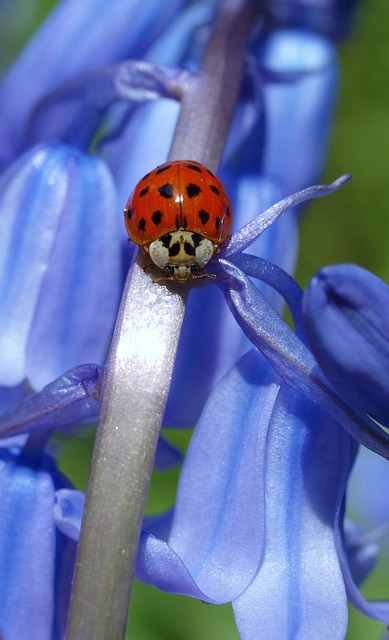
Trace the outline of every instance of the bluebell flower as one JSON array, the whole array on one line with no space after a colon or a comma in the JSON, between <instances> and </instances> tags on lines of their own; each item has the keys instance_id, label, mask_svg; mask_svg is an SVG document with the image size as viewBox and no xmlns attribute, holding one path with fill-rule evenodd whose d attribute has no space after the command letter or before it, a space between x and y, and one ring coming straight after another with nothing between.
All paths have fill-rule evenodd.
<instances>
[{"instance_id":1,"label":"bluebell flower","mask_svg":"<svg viewBox=\"0 0 389 640\"><path fill-rule=\"evenodd\" d=\"M389 286L379 278L365 269L355 265L343 264L324 268L312 279L304 296L304 318L310 345L318 362L329 380L350 405L367 414L385 426L389 426L389 321L383 310L389 306Z\"/></svg>"},{"instance_id":2,"label":"bluebell flower","mask_svg":"<svg viewBox=\"0 0 389 640\"><path fill-rule=\"evenodd\" d=\"M115 215L120 209L114 180L104 160L88 152L92 137L102 121L106 108L119 99L117 95L111 96L109 86L97 92L92 74L93 95L106 107L78 105L70 108L61 91L59 99L33 112L40 99L58 84L71 77L77 67L78 73L131 54L143 55L151 47L150 57L158 54L158 37L168 27L174 37L170 37L171 59L179 55L184 45L180 29L183 25L187 34L210 17L211 4L206 10L188 10L175 25L169 22L182 6L182 2L171 3L167 12L159 2L144 7L138 2L110 7L110 31L98 2L94 1L75 11L66 3L60 4L9 71L1 89L4 96L1 124L6 132L19 137L3 145L4 152L9 146L8 162L34 138L49 139L34 146L10 165L2 178L0 189L0 217L4 244L0 262L0 296L2 300L2 342L3 354L0 384L10 388L27 378L33 388L38 389L71 367L83 362L103 362L111 335L121 287L121 219ZM89 19L94 34L77 53L63 64L64 51L73 46L73 40ZM126 101L151 99L147 76L145 82L125 95ZM28 88L20 112L12 108L13 96L23 82ZM130 39L118 37L132 14L137 16L137 29L132 30ZM35 63L49 43L53 42L54 54L48 58L46 67ZM142 72L142 62L127 79L127 89ZM31 66L37 66L39 73L32 86L28 82ZM57 39L57 27L64 22L66 27ZM125 78L120 68L122 86L126 86ZM116 82L113 71L107 82ZM91 92L85 78L81 85ZM99 58L94 54L98 42Z\"/></svg>"},{"instance_id":3,"label":"bluebell flower","mask_svg":"<svg viewBox=\"0 0 389 640\"><path fill-rule=\"evenodd\" d=\"M1 576L0 623L1 635L5 638L15 638L31 637L49 640L60 640L64 633L69 601L72 571L74 565L76 546L74 539L61 532L57 525L63 519L59 513L55 514L56 492L65 488L71 494L71 483L57 470L54 458L42 452L42 437L26 438L24 444L16 439L5 441L0 452L0 492L1 496L0 559Z\"/></svg>"},{"instance_id":4,"label":"bluebell flower","mask_svg":"<svg viewBox=\"0 0 389 640\"><path fill-rule=\"evenodd\" d=\"M138 555L137 574L140 579L172 593L182 593L213 603L220 603L232 600L240 636L245 640L257 638L259 626L263 638L344 638L347 626L347 597L366 613L388 623L389 607L386 603L367 603L358 591L354 580L366 575L376 557L376 549L361 547L362 557L350 552L352 538L347 525L347 544L343 527L345 489L357 450L356 443L323 411L286 386L257 352L250 351L215 389L194 432L182 469L174 513L167 516L170 526L158 531L153 522L145 524Z\"/></svg>"},{"instance_id":5,"label":"bluebell flower","mask_svg":"<svg viewBox=\"0 0 389 640\"><path fill-rule=\"evenodd\" d=\"M359 411L367 414L387 427L389 414L388 397L389 386L388 369L388 323L384 310L389 302L389 287L375 275L357 265L342 264L325 267L311 280L304 296L304 319L310 344L317 360L331 383L348 403ZM351 478L349 490L349 507L352 515L366 532L365 537L379 543L381 550L387 551L388 541L388 507L386 491L379 488L384 487L388 470L382 459L367 451L361 451Z\"/></svg>"},{"instance_id":6,"label":"bluebell flower","mask_svg":"<svg viewBox=\"0 0 389 640\"><path fill-rule=\"evenodd\" d=\"M60 2L46 20L8 72L1 85L0 133L2 141L1 166L10 162L31 143L30 122L33 109L44 95L73 76L127 57L141 57L184 5L184 0L175 0L167 5L158 1L146 3L136 0L124 3L116 0L108 5L100 0L88 0L81 5L75 0ZM52 125L49 115L44 125L49 131Z\"/></svg>"},{"instance_id":7,"label":"bluebell flower","mask_svg":"<svg viewBox=\"0 0 389 640\"><path fill-rule=\"evenodd\" d=\"M346 595L364 612L387 622L387 606L364 601L355 584L371 569L370 557L352 551L343 524L345 489L359 442L388 458L388 437L373 420L352 407L325 376L308 347L301 314L302 291L286 271L294 267L297 230L296 210L280 221L280 215L311 198L332 193L349 179L347 175L329 186L306 187L321 169L336 86L336 63L333 46L319 36L298 31L325 15L329 23L320 31L337 38L352 12L353 3L332 2L300 12L301 2L267 4L265 27L288 23L294 29L270 34L266 46L252 46L256 58L246 62L245 42L252 19L248 2L223 2L210 43L226 56L220 66L205 47L204 67L195 72L205 46L196 29L212 21L217 3L172 2L168 13L163 2L114 4L108 8L90 0L71 14L74 2L60 3L39 34L6 77L2 89L6 98L2 126L6 128L4 198L16 202L7 230L2 293L11 318L3 333L5 359L3 384L18 385L26 376L38 392L4 415L1 434L35 433L99 416L98 436L87 499L64 490L58 495L55 515L58 528L75 541L84 512L68 637L93 637L94 627L118 637L126 622L131 573L153 460L163 468L176 464L180 456L158 436L188 291L152 282L142 255L137 255L127 278L107 363L100 369L111 332L116 297L122 281L119 274L120 234L116 221L104 248L90 236L100 231L95 215L82 216L80 211L98 213L109 227L116 204L116 189L124 200L138 178L169 155L207 161L216 171L228 126L218 115L238 104L220 175L230 184L237 225L233 235L207 267L218 283L195 293L182 354L200 343L203 352L180 361L165 420L187 426L197 419L209 391L251 343L267 358L252 350L216 388L199 422L183 468L175 511L145 521L138 556L138 575L147 582L214 603L232 601L242 638L254 638L260 620L269 638L277 631L290 638L321 634L324 620L338 606L327 637L342 637L347 626ZM32 226L25 232L16 215L28 194L50 232L34 246L33 267L22 282ZM15 89L51 42L61 20L65 27L54 54L40 70L33 90L26 92L26 105L12 113ZM181 118L198 104L214 126L180 129ZM93 576L96 552L101 560L98 572L113 569L115 588L105 594ZM87 23L98 39L85 39L72 60L61 58ZM300 146L308 117L312 144L294 162L293 147ZM132 10L140 17L133 41L122 37ZM76 191L74 204L65 212L76 224L64 239L64 202ZM306 108L276 112L274 94ZM295 332L281 320L282 297L292 312ZM13 311L11 293L24 284L23 307ZM15 273L8 258L22 237ZM205 110L206 98L218 96L217 112ZM189 362L193 376L185 386L180 379ZM172 149L168 151L181 100L182 107ZM16 326L23 327L21 344L11 340ZM204 309L210 312L205 323L215 331L205 338ZM97 586L96 599L84 596L92 584ZM290 45L296 53L291 64L284 54ZM56 174L63 189L49 190ZM135 109L135 105L160 98L165 100ZM261 258L246 251L256 243ZM207 355L220 361L209 368ZM46 160L34 175L38 157ZM186 398L200 391L190 407ZM57 327L52 319L58 312L62 321ZM196 149L193 156L182 155L185 149ZM269 301L261 292L270 285ZM300 61L304 50L312 61ZM233 316L240 327L230 330ZM17 368L9 366L15 352ZM284 21L284 6L292 10ZM161 133L161 113L167 125ZM280 155L280 132L285 144ZM257 240L266 230L267 240ZM52 205L57 216L48 216Z\"/></svg>"},{"instance_id":8,"label":"bluebell flower","mask_svg":"<svg viewBox=\"0 0 389 640\"><path fill-rule=\"evenodd\" d=\"M114 221L117 209L116 192L112 177L108 169L100 159L88 155L71 146L58 142L47 142L34 147L25 154L4 173L0 181L0 233L2 241L0 260L0 349L2 354L0 368L0 384L7 386L19 385L26 377L33 388L40 388L65 370L82 362L103 362L111 334L120 293L119 230Z\"/></svg>"}]
</instances>

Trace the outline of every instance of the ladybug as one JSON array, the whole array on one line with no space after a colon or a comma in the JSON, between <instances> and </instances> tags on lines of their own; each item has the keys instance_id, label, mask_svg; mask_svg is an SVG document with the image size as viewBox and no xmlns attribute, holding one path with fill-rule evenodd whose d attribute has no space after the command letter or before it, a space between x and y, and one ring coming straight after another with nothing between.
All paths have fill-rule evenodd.
<instances>
[{"instance_id":1,"label":"ladybug","mask_svg":"<svg viewBox=\"0 0 389 640\"><path fill-rule=\"evenodd\" d=\"M206 167L192 160L168 162L159 166L140 180L128 201L124 212L126 228L130 239L148 253L151 259L166 275L158 280L168 279L184 283L196 278L215 277L204 272L204 268L214 254L220 252L220 246L229 238L232 222L232 213L229 199L219 179Z\"/></svg>"}]
</instances>

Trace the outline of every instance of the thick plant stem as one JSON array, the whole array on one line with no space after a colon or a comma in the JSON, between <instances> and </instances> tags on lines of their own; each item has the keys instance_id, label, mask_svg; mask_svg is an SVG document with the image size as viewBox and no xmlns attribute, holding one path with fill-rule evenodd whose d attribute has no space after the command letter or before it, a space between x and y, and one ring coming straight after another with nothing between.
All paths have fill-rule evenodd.
<instances>
[{"instance_id":1,"label":"thick plant stem","mask_svg":"<svg viewBox=\"0 0 389 640\"><path fill-rule=\"evenodd\" d=\"M127 279L101 391L101 409L80 539L67 635L67 640L122 640L125 636L129 601L137 548L152 469L184 313L187 287L153 283L150 271L145 272L143 254L138 258ZM203 163L215 170L219 165L241 80L248 27L248 2L224 0L198 74L197 93L192 85L184 91L182 112L169 159L190 158ZM228 81L230 85L222 100L220 90ZM212 95L219 74L217 97ZM234 27L240 38L234 39ZM200 135L202 123L206 132Z\"/></svg>"},{"instance_id":2,"label":"thick plant stem","mask_svg":"<svg viewBox=\"0 0 389 640\"><path fill-rule=\"evenodd\" d=\"M102 388L101 409L78 555L70 621L67 637L72 640L90 638L94 640L122 639L125 634L129 598L137 545L156 447L185 307L183 291L174 292L165 287L153 284L150 291L150 276L146 274L140 264L136 264L126 284Z\"/></svg>"}]
</instances>

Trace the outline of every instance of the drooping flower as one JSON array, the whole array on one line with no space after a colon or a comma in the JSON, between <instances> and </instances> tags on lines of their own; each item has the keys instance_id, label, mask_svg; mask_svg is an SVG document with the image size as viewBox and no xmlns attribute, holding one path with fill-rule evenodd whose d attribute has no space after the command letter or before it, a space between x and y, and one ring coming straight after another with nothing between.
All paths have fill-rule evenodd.
<instances>
[{"instance_id":1,"label":"drooping flower","mask_svg":"<svg viewBox=\"0 0 389 640\"><path fill-rule=\"evenodd\" d=\"M298 605L328 604L326 595L317 589L313 595L308 592L306 579L318 566L317 550L306 573L300 564L301 556L298 541L309 542L315 531L323 536L328 564L329 602L340 602L339 613L332 631L343 633L345 626L344 580L351 594L353 589L342 539L342 503L346 481L356 445L348 434L384 455L388 455L387 437L368 418L363 419L349 407L329 384L306 345L300 311L301 292L290 276L268 261L242 252L252 243L254 238L287 207L297 204L307 196L326 193L329 189L317 187L289 199L234 235L228 245L212 265L217 273L220 286L238 322L252 342L263 351L276 372L263 363L264 372L251 382L248 398L254 408L257 402L268 410L259 416L263 431L256 430L258 415L246 415L247 397L245 391L236 397L227 392L225 404L217 404L215 421L220 427L217 434L211 430L219 450L212 461L207 438L195 438L185 466L171 534L168 538L158 540L144 533L142 540L146 546L146 556L142 545L139 565L146 578L169 590L176 589L177 579L183 591L215 602L234 599L241 632L251 634L252 625L263 613L257 605L255 610L251 604L264 586L278 590L279 582L268 580L267 571L274 554L291 560L289 582L279 595L286 616L278 623L293 634L302 620L304 631L313 619L312 613L288 608L296 585L301 588L304 597ZM72 417L83 419L96 409L96 388L103 399L102 426L107 418L103 435L112 427L118 442L132 430L141 442L144 433L141 420L146 411L157 413L164 406L166 385L157 385L161 378L168 382L171 362L174 357L166 330L178 334L180 322L172 317L170 325L156 317L156 309L173 310L165 301L173 296L171 289L152 284L136 262L132 272L139 288L135 295L129 283L126 290L133 293L133 305L140 318L138 323L131 324L134 315L119 314L117 334L127 326L127 336L124 342L114 337L110 359L100 386L98 367L73 370L76 384L70 373L23 403L19 417L16 410L7 424L9 428L39 430L50 412L60 420L62 410L67 420ZM109 138L115 135L119 143L123 138L123 129L129 119L137 124L146 120L131 118L133 107L130 101L138 91L142 101L146 93L176 99L190 83L188 72L151 67L137 86L135 81L141 65L124 63L103 71L95 69L82 78L75 78L71 72L66 86L43 98L33 120L38 138L55 132L69 143L81 145L90 140L91 131L79 127L78 115L94 129L103 112L108 131L104 153L124 191L125 178L116 173L120 153L109 153ZM288 193L288 167L279 167L280 180L267 176L260 161L253 171L236 171L244 143L258 124L257 134L263 124L254 119L249 126L235 129L226 162L226 175L230 174L242 201L252 194L250 218ZM294 219L288 227L273 235L267 246L269 253L265 256L282 264L282 259L293 263L296 226ZM260 279L271 286L287 300L294 317L296 334L286 327L271 305L264 300L251 278ZM231 362L227 356L221 368L206 380L200 401L191 410L193 420L210 388L222 371L232 363L244 345L240 334L235 333L237 346ZM123 366L118 377L113 376L111 364L118 353L120 364L126 363L124 351L134 355L135 366L142 371L144 386L131 373L133 369ZM298 167L290 182L296 189L306 187L304 173L307 167L320 167L321 156L316 163L310 161ZM240 103L241 113L249 114L256 110L258 93L248 91ZM285 521L279 537L274 507L278 488L283 500ZM319 46L327 65L324 75L330 88L329 77L334 71L331 47ZM230 347L228 330L224 329L219 351L210 339L209 353L217 357ZM317 125L327 120L332 94L324 91L323 95L331 98L322 111L313 109L313 120ZM116 497L129 478L126 464L118 464L121 474L120 483L109 485ZM200 320L208 306L206 300L192 310L195 326L202 337ZM209 487L221 500L214 514L214 502L210 503L204 481L209 476ZM325 136L310 136L314 142L312 156L320 155ZM232 412L238 420L224 433L225 425L229 426L225 411L228 402L232 403ZM161 323L162 330L153 332L161 340L147 343L148 327ZM64 512L79 521L79 504L75 502L74 511L66 508L68 498L63 495ZM266 511L263 498L266 487L273 499L269 503L268 523L261 519ZM117 413L109 425L106 410L113 396ZM158 153L164 153L170 138L170 130L162 134ZM134 126L126 146L134 154L133 165L137 163L135 148ZM267 205L258 205L255 194L255 183L259 176L262 187L260 196ZM311 422L325 425L330 434L326 443L322 432L312 427ZM165 109L172 128L177 112L177 105ZM221 307L218 302L209 323L217 329L217 317ZM277 69L271 80L282 84L286 76L284 68L277 78ZM286 524L292 520L295 539L289 540ZM241 421L244 425L248 417L247 440L241 438ZM341 460L340 466L327 453L336 449ZM69 107L68 99L73 90L76 100L75 109ZM326 14L333 18L332 3L325 3ZM130 73L122 84L116 82L129 68ZM284 483L276 484L280 464ZM111 476L117 478L114 464L108 465ZM384 606L377 615L385 620L387 613ZM248 465L243 474L239 462L242 458ZM143 509L144 492L138 501L139 512ZM206 433L207 426L205 417L199 433ZM120 528L120 516L116 512L114 524ZM215 287L209 287L209 299L215 295ZM133 346L137 340L143 347L143 352ZM135 396L143 398L143 406L135 402ZM223 451L232 463L226 467ZM320 76L318 64L311 75ZM256 373L246 369L245 375L255 377ZM274 250L274 238L282 240ZM299 500L293 501L295 485ZM330 481L323 491L323 478ZM292 75L299 76L301 70L294 69ZM341 181L330 187L330 191L341 185ZM250 608L254 614L249 620L247 612ZM304 69L301 74L309 76L310 70ZM185 395L181 393L175 397L182 401ZM139 334L128 335L135 327ZM178 409L177 423L183 418ZM122 97L128 92L121 105L118 94ZM339 427L338 422L345 426L349 433ZM69 367L81 360L69 361ZM256 460L261 460L263 464L259 469ZM299 434L294 443L294 429ZM263 78L258 71L254 79ZM192 350L196 333L192 333ZM244 537L245 527L249 528L248 535ZM140 487L136 477L133 486ZM122 554L119 559L124 562L126 554ZM204 462L209 462L209 469L204 468ZM144 462L145 447L140 458ZM154 89L160 80L159 92ZM243 486L243 479L248 479L247 486ZM285 422L291 428L283 430ZM216 466L216 476L210 473ZM143 158L147 157L147 151L143 150ZM197 49L203 48L198 40ZM293 8L302 4L294 2ZM267 543L274 540L274 547ZM163 526L168 524L165 516Z\"/></svg>"},{"instance_id":2,"label":"drooping flower","mask_svg":"<svg viewBox=\"0 0 389 640\"><path fill-rule=\"evenodd\" d=\"M65 488L71 494L71 484L58 470L52 457L41 450L46 437L39 434L28 438L4 440L0 453L0 509L1 513L0 540L0 622L2 638L21 638L32 637L44 640L60 640L64 636L69 600L72 574L76 550L76 542L57 528L62 519L60 514L55 514L56 492Z\"/></svg>"},{"instance_id":3,"label":"drooping flower","mask_svg":"<svg viewBox=\"0 0 389 640\"><path fill-rule=\"evenodd\" d=\"M0 366L0 384L7 386L19 385L26 377L34 389L40 388L65 370L82 362L103 362L111 334L120 293L119 230L114 221L117 209L116 192L110 172L101 160L83 153L70 145L53 142L36 146L20 158L2 177L0 184L0 235L3 243L0 258L0 348L2 356Z\"/></svg>"},{"instance_id":4,"label":"drooping flower","mask_svg":"<svg viewBox=\"0 0 389 640\"><path fill-rule=\"evenodd\" d=\"M385 310L389 304L389 287L375 275L356 265L343 264L324 268L312 279L304 296L304 318L310 345L316 358L328 379L349 404L366 413L385 426L389 426L389 322Z\"/></svg>"},{"instance_id":5,"label":"drooping flower","mask_svg":"<svg viewBox=\"0 0 389 640\"><path fill-rule=\"evenodd\" d=\"M158 530L153 522L145 522L138 558L137 574L140 579L172 593L182 593L214 603L233 601L236 620L241 637L247 640L257 638L259 626L263 638L304 638L308 636L326 638L343 638L347 627L347 597L365 612L386 622L389 618L389 608L386 604L366 602L357 590L352 574L358 577L369 567L363 559L349 556L349 541L345 547L343 525L345 490L357 449L356 444L340 426L323 411L283 384L257 352L251 350L215 389L196 428L187 453L180 479L174 514L166 514L171 525Z\"/></svg>"}]
</instances>

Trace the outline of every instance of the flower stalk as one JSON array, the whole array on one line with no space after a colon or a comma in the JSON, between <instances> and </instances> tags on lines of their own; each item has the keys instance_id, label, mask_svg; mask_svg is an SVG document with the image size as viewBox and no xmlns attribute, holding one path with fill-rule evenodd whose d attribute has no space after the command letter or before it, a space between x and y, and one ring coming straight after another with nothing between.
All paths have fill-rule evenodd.
<instances>
[{"instance_id":1,"label":"flower stalk","mask_svg":"<svg viewBox=\"0 0 389 640\"><path fill-rule=\"evenodd\" d=\"M127 279L118 316L111 348L101 387L101 409L79 545L67 636L68 640L83 640L88 637L98 640L125 638L132 579L145 503L184 313L187 289L179 286L153 283L150 271L143 271L147 265L143 255L139 255ZM223 0L196 80L183 89L182 108L169 159L192 159L204 163L212 170L217 170L220 161L242 78L246 42L250 26L251 0Z\"/></svg>"}]
</instances>

